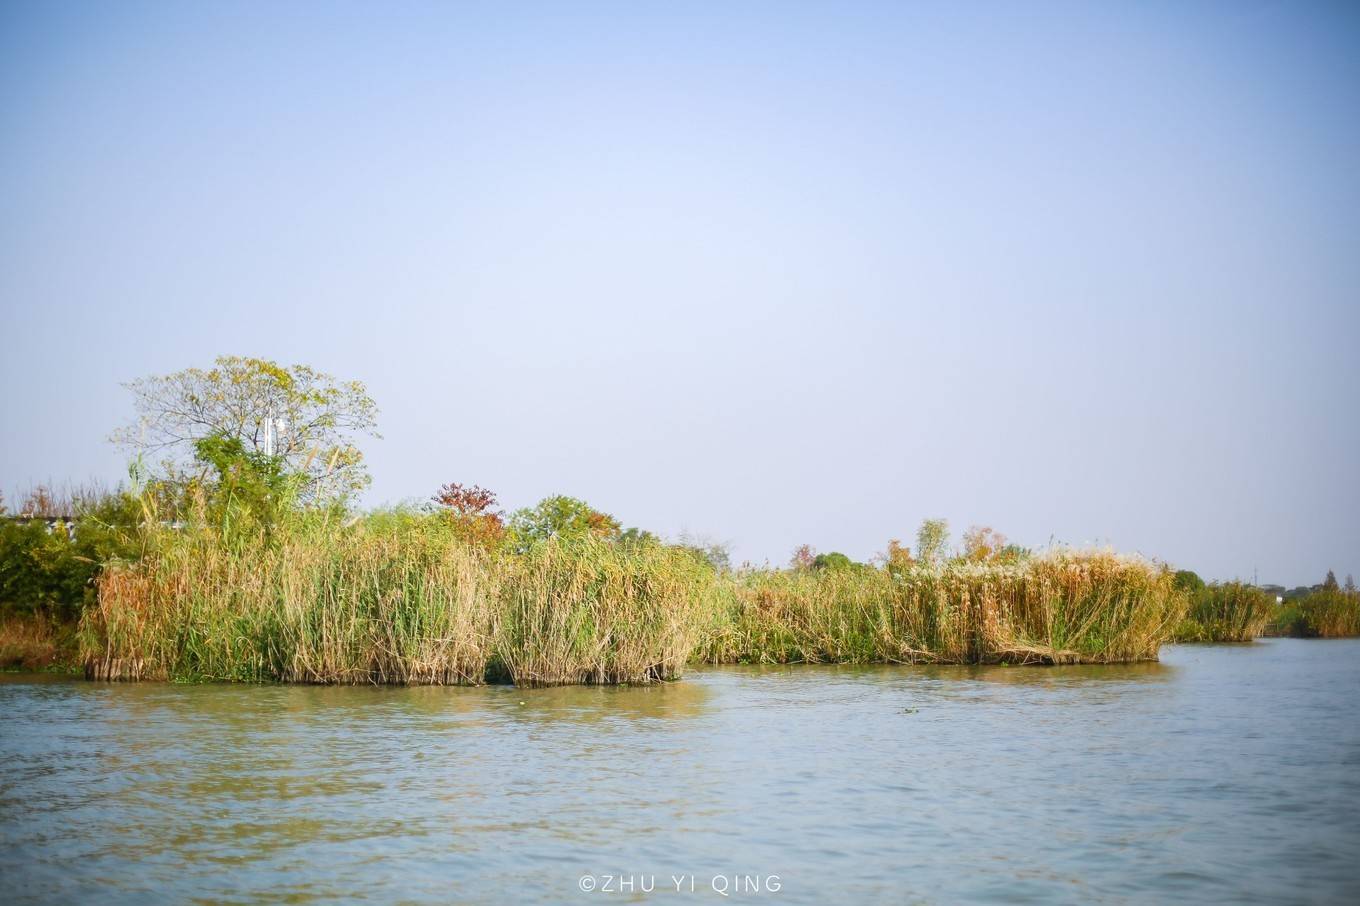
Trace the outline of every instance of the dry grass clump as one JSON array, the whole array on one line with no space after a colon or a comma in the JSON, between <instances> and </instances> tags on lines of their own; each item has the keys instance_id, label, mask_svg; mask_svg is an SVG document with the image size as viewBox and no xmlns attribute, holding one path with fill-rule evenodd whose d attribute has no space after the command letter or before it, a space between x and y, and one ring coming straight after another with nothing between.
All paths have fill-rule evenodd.
<instances>
[{"instance_id":1,"label":"dry grass clump","mask_svg":"<svg viewBox=\"0 0 1360 906\"><path fill-rule=\"evenodd\" d=\"M885 570L859 569L748 573L738 577L727 617L711 635L702 653L706 661L721 662L1056 663L1107 663L1152 659L1184 611L1185 598L1174 589L1170 572L1145 561L1104 552L1057 551L1011 564L954 562L939 566L917 564L893 576Z\"/></svg>"},{"instance_id":2,"label":"dry grass clump","mask_svg":"<svg viewBox=\"0 0 1360 906\"><path fill-rule=\"evenodd\" d=\"M76 645L73 631L69 625L49 619L39 614L12 614L0 619L0 669L44 670L54 668L67 669L76 662Z\"/></svg>"}]
</instances>

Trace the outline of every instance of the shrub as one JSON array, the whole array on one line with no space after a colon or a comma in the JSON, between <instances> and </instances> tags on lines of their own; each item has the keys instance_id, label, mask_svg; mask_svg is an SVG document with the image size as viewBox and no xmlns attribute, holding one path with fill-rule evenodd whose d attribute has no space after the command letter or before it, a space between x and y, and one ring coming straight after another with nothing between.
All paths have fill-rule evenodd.
<instances>
[{"instance_id":1,"label":"shrub","mask_svg":"<svg viewBox=\"0 0 1360 906\"><path fill-rule=\"evenodd\" d=\"M61 522L51 525L39 517L26 522L7 519L0 520L0 614L38 614L58 620L75 621L84 607L95 599L94 580L107 560L119 558L134 558L140 554L141 505L135 497L121 492L80 493L61 506L75 518L71 525Z\"/></svg>"},{"instance_id":2,"label":"shrub","mask_svg":"<svg viewBox=\"0 0 1360 906\"><path fill-rule=\"evenodd\" d=\"M74 625L68 621L56 620L37 614L11 614L0 616L0 669L45 670L54 669L75 670L79 662Z\"/></svg>"}]
</instances>

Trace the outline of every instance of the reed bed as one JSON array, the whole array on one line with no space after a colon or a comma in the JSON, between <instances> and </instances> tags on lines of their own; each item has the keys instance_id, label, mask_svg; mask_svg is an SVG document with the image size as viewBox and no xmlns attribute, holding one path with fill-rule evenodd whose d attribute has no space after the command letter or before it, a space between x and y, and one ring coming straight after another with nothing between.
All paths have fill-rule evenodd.
<instances>
[{"instance_id":1,"label":"reed bed","mask_svg":"<svg viewBox=\"0 0 1360 906\"><path fill-rule=\"evenodd\" d=\"M1184 611L1185 597L1175 590L1169 571L1142 560L1103 552L1057 551L1012 564L954 562L940 566L915 566L894 576L885 570L857 569L745 574L737 577L728 612L717 624L700 656L709 662L978 663L1112 663L1153 659Z\"/></svg>"},{"instance_id":2,"label":"reed bed","mask_svg":"<svg viewBox=\"0 0 1360 906\"><path fill-rule=\"evenodd\" d=\"M439 531L377 532L361 528L295 536L276 544L258 543L232 548L206 534L172 541L137 563L110 567L101 577L97 606L85 615L87 672L98 678L172 678L333 683L457 684L482 682L487 670L497 575L484 556Z\"/></svg>"},{"instance_id":3,"label":"reed bed","mask_svg":"<svg viewBox=\"0 0 1360 906\"><path fill-rule=\"evenodd\" d=\"M101 578L97 605L86 617L87 674L96 679L191 679L328 683L469 684L505 679L524 685L645 682L678 677L709 618L716 575L689 552L658 545L621 546L593 540L541 543L521 553L488 553L464 543L435 521L300 533L273 544L264 540L233 548L211 534L166 538L158 550L136 563L112 566Z\"/></svg>"},{"instance_id":4,"label":"reed bed","mask_svg":"<svg viewBox=\"0 0 1360 906\"><path fill-rule=\"evenodd\" d=\"M642 683L679 677L713 612L717 575L690 552L654 544L623 546L589 540L571 543L548 542L502 560L502 588L494 637L496 655L511 680L520 685L555 685L581 683Z\"/></svg>"},{"instance_id":5,"label":"reed bed","mask_svg":"<svg viewBox=\"0 0 1360 906\"><path fill-rule=\"evenodd\" d=\"M1273 635L1284 635L1306 638L1339 638L1360 636L1360 594L1336 589L1323 589L1288 603L1277 613L1268 630Z\"/></svg>"},{"instance_id":6,"label":"reed bed","mask_svg":"<svg viewBox=\"0 0 1360 906\"><path fill-rule=\"evenodd\" d=\"M101 574L97 604L86 612L81 635L88 676L101 679L186 679L328 683L469 684L507 680L518 684L641 683L678 678L688 663L1109 663L1152 659L1184 615L1186 602L1164 567L1104 552L1057 551L1010 564L958 562L897 572L868 568L720 573L690 550L655 543L623 544L590 539L540 542L522 550L486 550L467 544L438 520L373 520L346 527L331 525L229 543L211 531L162 532L138 562L112 564Z\"/></svg>"},{"instance_id":7,"label":"reed bed","mask_svg":"<svg viewBox=\"0 0 1360 906\"><path fill-rule=\"evenodd\" d=\"M1227 582L1207 586L1191 593L1186 617L1176 629L1174 640L1180 642L1249 642L1263 635L1275 612L1275 602L1273 597L1253 586L1239 582Z\"/></svg>"}]
</instances>

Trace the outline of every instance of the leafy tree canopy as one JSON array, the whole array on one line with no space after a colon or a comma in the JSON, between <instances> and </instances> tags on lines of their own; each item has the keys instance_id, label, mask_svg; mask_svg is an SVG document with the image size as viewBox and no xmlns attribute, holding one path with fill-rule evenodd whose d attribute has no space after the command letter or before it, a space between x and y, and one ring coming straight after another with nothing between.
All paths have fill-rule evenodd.
<instances>
[{"instance_id":1,"label":"leafy tree canopy","mask_svg":"<svg viewBox=\"0 0 1360 906\"><path fill-rule=\"evenodd\" d=\"M535 507L517 510L509 517L509 529L513 538L521 546L554 537L568 539L590 536L616 540L621 534L621 525L613 516L596 510L582 500L562 495L542 499Z\"/></svg>"},{"instance_id":2,"label":"leafy tree canopy","mask_svg":"<svg viewBox=\"0 0 1360 906\"><path fill-rule=\"evenodd\" d=\"M676 546L689 552L712 567L716 572L725 572L731 570L730 547L728 542L716 540L710 537L702 535L694 535L687 532L681 535Z\"/></svg>"},{"instance_id":3,"label":"leafy tree canopy","mask_svg":"<svg viewBox=\"0 0 1360 906\"><path fill-rule=\"evenodd\" d=\"M815 557L812 564L813 570L844 569L850 568L856 565L848 556L838 552L821 553Z\"/></svg>"},{"instance_id":4,"label":"leafy tree canopy","mask_svg":"<svg viewBox=\"0 0 1360 906\"><path fill-rule=\"evenodd\" d=\"M1194 572L1190 570L1180 570L1175 573L1174 580L1176 587L1181 590L1193 593L1201 591L1206 587L1204 581Z\"/></svg>"},{"instance_id":5,"label":"leafy tree canopy","mask_svg":"<svg viewBox=\"0 0 1360 906\"><path fill-rule=\"evenodd\" d=\"M261 359L223 355L211 369L189 368L169 375L145 377L126 385L134 396L138 421L114 433L114 441L153 462L161 477L177 482L206 477L206 470L213 467L212 457L200 457L199 442L212 437L239 442L243 454L278 456L281 470L302 476L300 495L304 501L346 499L370 481L354 439L361 435L375 436L377 407L360 382L342 381L303 365L283 366Z\"/></svg>"},{"instance_id":6,"label":"leafy tree canopy","mask_svg":"<svg viewBox=\"0 0 1360 906\"><path fill-rule=\"evenodd\" d=\"M494 492L476 485L467 486L456 482L443 485L432 499L446 517L457 534L469 543L488 549L496 548L503 540L505 533L505 524L503 514L495 509L497 498Z\"/></svg>"},{"instance_id":7,"label":"leafy tree canopy","mask_svg":"<svg viewBox=\"0 0 1360 906\"><path fill-rule=\"evenodd\" d=\"M304 474L287 471L282 457L248 449L238 437L214 433L195 442L196 459L215 473L204 477L203 481L212 491L209 509L224 528L242 528L248 522L253 525L269 526L283 513L292 510L305 479Z\"/></svg>"},{"instance_id":8,"label":"leafy tree canopy","mask_svg":"<svg viewBox=\"0 0 1360 906\"><path fill-rule=\"evenodd\" d=\"M933 564L938 563L946 557L949 540L949 529L947 519L927 519L922 522L917 534L917 555L920 560Z\"/></svg>"}]
</instances>

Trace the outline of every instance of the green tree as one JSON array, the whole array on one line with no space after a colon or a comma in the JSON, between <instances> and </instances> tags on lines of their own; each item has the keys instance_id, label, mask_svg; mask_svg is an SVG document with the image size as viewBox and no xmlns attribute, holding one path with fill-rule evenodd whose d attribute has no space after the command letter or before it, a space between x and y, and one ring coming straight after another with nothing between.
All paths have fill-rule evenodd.
<instances>
[{"instance_id":1,"label":"green tree","mask_svg":"<svg viewBox=\"0 0 1360 906\"><path fill-rule=\"evenodd\" d=\"M848 556L838 552L831 552L816 555L811 566L815 570L830 570L851 568L857 565Z\"/></svg>"},{"instance_id":2,"label":"green tree","mask_svg":"<svg viewBox=\"0 0 1360 906\"><path fill-rule=\"evenodd\" d=\"M195 442L196 460L212 470L202 481L208 492L206 503L210 517L227 534L271 530L281 517L295 508L306 479L305 474L289 471L283 457L248 449L238 437L214 433Z\"/></svg>"},{"instance_id":3,"label":"green tree","mask_svg":"<svg viewBox=\"0 0 1360 906\"><path fill-rule=\"evenodd\" d=\"M713 568L716 572L725 572L731 570L730 551L730 546L727 542L716 540L710 537L683 532L675 546L679 548L690 552Z\"/></svg>"},{"instance_id":4,"label":"green tree","mask_svg":"<svg viewBox=\"0 0 1360 906\"><path fill-rule=\"evenodd\" d=\"M581 500L562 495L545 498L533 507L516 510L509 518L509 532L516 545L522 548L535 542L553 538L573 539L589 536L606 539L617 539L621 534L621 524L612 516L597 510Z\"/></svg>"},{"instance_id":5,"label":"green tree","mask_svg":"<svg viewBox=\"0 0 1360 906\"><path fill-rule=\"evenodd\" d=\"M1174 576L1174 582L1176 587L1181 590L1192 593L1196 593L1204 590L1206 586L1205 582L1194 572L1190 570L1178 570Z\"/></svg>"},{"instance_id":6,"label":"green tree","mask_svg":"<svg viewBox=\"0 0 1360 906\"><path fill-rule=\"evenodd\" d=\"M304 365L283 366L261 359L223 355L211 369L190 368L168 375L142 378L125 385L133 392L138 421L114 433L114 441L157 465L159 477L182 483L204 476L208 464L199 455L198 442L214 436L238 441L244 453L278 457L283 470L304 477L298 490L305 502L346 499L370 481L355 441L359 435L375 435L377 408L360 382L339 380Z\"/></svg>"},{"instance_id":7,"label":"green tree","mask_svg":"<svg viewBox=\"0 0 1360 906\"><path fill-rule=\"evenodd\" d=\"M620 532L618 539L619 543L626 546L652 544L658 541L657 536L650 532L637 527L630 527Z\"/></svg>"},{"instance_id":8,"label":"green tree","mask_svg":"<svg viewBox=\"0 0 1360 906\"><path fill-rule=\"evenodd\" d=\"M938 564L946 557L949 540L949 531L947 519L927 519L922 522L917 534L917 555L920 560L930 564Z\"/></svg>"}]
</instances>

